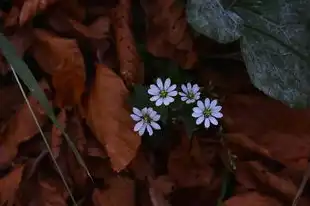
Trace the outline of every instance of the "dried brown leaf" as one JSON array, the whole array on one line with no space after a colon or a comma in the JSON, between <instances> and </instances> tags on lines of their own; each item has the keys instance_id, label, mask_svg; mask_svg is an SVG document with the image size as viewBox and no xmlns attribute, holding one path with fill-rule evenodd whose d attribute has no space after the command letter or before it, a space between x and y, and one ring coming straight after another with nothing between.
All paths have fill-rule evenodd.
<instances>
[{"instance_id":1,"label":"dried brown leaf","mask_svg":"<svg viewBox=\"0 0 310 206\"><path fill-rule=\"evenodd\" d=\"M53 124L51 135L51 147L55 158L58 158L60 153L60 147L63 141L62 135L62 131L54 125ZM57 120L62 127L64 128L66 127L66 123L67 119L66 110L62 109L57 118Z\"/></svg>"},{"instance_id":2,"label":"dried brown leaf","mask_svg":"<svg viewBox=\"0 0 310 206\"><path fill-rule=\"evenodd\" d=\"M203 163L195 150L199 150L199 144L193 144L191 148L190 139L185 136L187 135L183 135L181 144L176 147L170 154L168 164L168 169L170 178L175 181L177 186L182 187L208 186L210 184L213 177L213 171L211 167L207 165L203 164Z\"/></svg>"},{"instance_id":3,"label":"dried brown leaf","mask_svg":"<svg viewBox=\"0 0 310 206\"><path fill-rule=\"evenodd\" d=\"M69 106L73 106L80 103L81 96L84 91L85 87L85 82L86 78L84 60L76 41L72 39L67 39L58 37L44 30L40 29L35 29L34 31L36 38L36 42L33 46L33 53L35 58L43 70L52 76L52 82L54 87L56 91L56 97L55 101L57 106L62 107Z\"/></svg>"},{"instance_id":4,"label":"dried brown leaf","mask_svg":"<svg viewBox=\"0 0 310 206\"><path fill-rule=\"evenodd\" d=\"M10 163L17 153L19 144L28 140L32 137L39 132L38 128L29 109L26 103L21 106L21 107L11 119L7 123L4 130L0 135L1 139L0 150L0 165ZM47 120L47 116L44 111L39 102L31 95L28 100L35 114L40 125L43 125ZM46 82L41 82L41 88L49 90L49 88Z\"/></svg>"},{"instance_id":5,"label":"dried brown leaf","mask_svg":"<svg viewBox=\"0 0 310 206\"><path fill-rule=\"evenodd\" d=\"M16 192L19 187L20 181L21 183L22 176L24 169L24 165L17 165L10 173L0 179L0 204L3 205L6 203L7 206L11 206L13 205L16 194Z\"/></svg>"},{"instance_id":6,"label":"dried brown leaf","mask_svg":"<svg viewBox=\"0 0 310 206\"><path fill-rule=\"evenodd\" d=\"M95 189L92 196L92 199L94 206L121 206L119 205L126 206L135 206L135 188L134 181L130 179L122 177L115 177L108 180L109 189L103 190Z\"/></svg>"},{"instance_id":7,"label":"dried brown leaf","mask_svg":"<svg viewBox=\"0 0 310 206\"><path fill-rule=\"evenodd\" d=\"M275 199L274 199L271 197L262 195L262 194L255 192L247 192L249 193L242 194L235 196L234 196L226 201L225 200L224 206L239 206L243 205L248 206L282 206L282 204Z\"/></svg>"},{"instance_id":8,"label":"dried brown leaf","mask_svg":"<svg viewBox=\"0 0 310 206\"><path fill-rule=\"evenodd\" d=\"M45 10L50 6L59 0L25 0L21 9L21 10L19 18L19 23L20 25L24 25L27 21L33 18L36 14Z\"/></svg>"},{"instance_id":9,"label":"dried brown leaf","mask_svg":"<svg viewBox=\"0 0 310 206\"><path fill-rule=\"evenodd\" d=\"M120 72L123 78L127 85L131 85L137 83L142 83L144 80L144 67L142 62L137 52L135 41L131 29L131 0L120 0L118 5L113 10L111 20L112 18L112 25L114 29L115 33L116 43L118 56L120 61Z\"/></svg>"},{"instance_id":10,"label":"dried brown leaf","mask_svg":"<svg viewBox=\"0 0 310 206\"><path fill-rule=\"evenodd\" d=\"M147 19L147 47L150 53L158 57L171 58L175 60L184 68L188 69L192 67L197 60L197 55L193 48L193 42L188 30L188 26L186 21L184 9L178 1L174 0L162 0L152 1L142 0L141 3L145 11Z\"/></svg>"},{"instance_id":11,"label":"dried brown leaf","mask_svg":"<svg viewBox=\"0 0 310 206\"><path fill-rule=\"evenodd\" d=\"M104 65L97 65L96 76L93 86L88 99L86 111L87 111L87 115L86 119L88 124L98 140L105 148L111 161L113 169L118 172L127 166L135 156L138 148L141 142L141 138L133 131L133 122L130 116L130 112L128 111L126 101L128 97L129 93L122 80L112 71Z\"/></svg>"}]
</instances>

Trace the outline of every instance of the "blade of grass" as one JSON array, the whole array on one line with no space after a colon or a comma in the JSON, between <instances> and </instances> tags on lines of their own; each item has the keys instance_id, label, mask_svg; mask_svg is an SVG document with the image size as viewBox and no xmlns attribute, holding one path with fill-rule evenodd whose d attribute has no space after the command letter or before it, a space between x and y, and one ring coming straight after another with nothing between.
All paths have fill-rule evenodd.
<instances>
[{"instance_id":1,"label":"blade of grass","mask_svg":"<svg viewBox=\"0 0 310 206\"><path fill-rule=\"evenodd\" d=\"M310 162L309 160L308 167L309 168L307 168L302 180L301 184L300 185L296 195L293 201L292 206L297 206L300 198L301 197L305 187L307 183L310 176Z\"/></svg>"},{"instance_id":2,"label":"blade of grass","mask_svg":"<svg viewBox=\"0 0 310 206\"><path fill-rule=\"evenodd\" d=\"M90 179L94 182L92 177L84 161L76 147L69 137L66 133L64 129L58 121L55 115L52 107L49 103L47 98L42 90L25 62L18 56L14 47L4 35L0 32L0 48L3 54L3 55L19 77L21 79L31 92L33 96L37 99L42 106L44 110L51 120L56 127L61 131L67 142L70 148L73 152L79 164L83 167Z\"/></svg>"},{"instance_id":3,"label":"blade of grass","mask_svg":"<svg viewBox=\"0 0 310 206\"><path fill-rule=\"evenodd\" d=\"M46 137L45 136L35 115L31 106L25 93L17 75L13 67L11 65L10 67L11 69L18 85L21 92L23 96L31 114L36 124L47 148L49 153L56 168L64 184L67 191L68 191L69 195L72 200L74 205L77 206L78 206L66 180L56 160L54 156L51 148Z\"/></svg>"}]
</instances>

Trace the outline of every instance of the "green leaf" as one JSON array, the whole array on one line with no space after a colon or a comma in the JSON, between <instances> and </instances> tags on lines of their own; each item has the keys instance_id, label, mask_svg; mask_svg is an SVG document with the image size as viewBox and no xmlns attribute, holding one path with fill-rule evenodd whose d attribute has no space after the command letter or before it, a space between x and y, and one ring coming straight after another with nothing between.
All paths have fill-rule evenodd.
<instances>
[{"instance_id":1,"label":"green leaf","mask_svg":"<svg viewBox=\"0 0 310 206\"><path fill-rule=\"evenodd\" d=\"M18 56L14 47L1 32L0 34L0 48L2 52L4 57L7 59L8 63L12 66L19 77L21 79L31 92L33 96L37 99L42 106L45 112L49 117L53 123L63 134L70 148L75 155L79 163L84 169L87 173L92 180L92 178L88 169L84 161L74 144L70 139L70 138L66 133L61 125L57 120L52 107L49 103L47 98L34 77L27 65L22 59Z\"/></svg>"},{"instance_id":2,"label":"green leaf","mask_svg":"<svg viewBox=\"0 0 310 206\"><path fill-rule=\"evenodd\" d=\"M236 40L240 38L241 34L241 30L243 25L243 20L236 13L229 10L225 10L220 0L188 0L186 11L187 15L187 19L191 26L198 32L204 35L216 40L221 43L228 43Z\"/></svg>"},{"instance_id":3,"label":"green leaf","mask_svg":"<svg viewBox=\"0 0 310 206\"><path fill-rule=\"evenodd\" d=\"M243 19L243 26L241 32L241 51L250 77L253 84L259 89L269 96L283 102L292 107L305 108L310 106L310 42L309 15L310 1L306 0L237 0L230 6L230 12L234 12ZM193 2L197 5L196 10L205 9L205 12L196 17L196 22L204 22L212 28L216 27L221 30L225 31L230 30L230 27L224 27L220 20L223 17L221 7L208 7L211 2L220 2L215 0L211 1L209 0L204 3L200 0L189 0L188 9L192 7ZM214 17L220 21L212 21L208 12L216 13L219 15ZM204 34L220 42L221 42L216 36L206 33L202 33ZM219 9L219 12L212 11L214 8ZM231 38L231 34L227 34L227 38Z\"/></svg>"}]
</instances>

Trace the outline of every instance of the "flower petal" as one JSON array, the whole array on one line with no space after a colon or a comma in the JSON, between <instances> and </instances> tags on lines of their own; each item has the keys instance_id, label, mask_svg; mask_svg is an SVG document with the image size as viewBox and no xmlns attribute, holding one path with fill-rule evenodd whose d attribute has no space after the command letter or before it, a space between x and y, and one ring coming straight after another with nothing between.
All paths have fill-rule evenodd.
<instances>
[{"instance_id":1,"label":"flower petal","mask_svg":"<svg viewBox=\"0 0 310 206\"><path fill-rule=\"evenodd\" d=\"M194 112L199 114L203 114L203 110L202 110L198 107L194 107L193 110Z\"/></svg>"},{"instance_id":2,"label":"flower petal","mask_svg":"<svg viewBox=\"0 0 310 206\"><path fill-rule=\"evenodd\" d=\"M184 101L188 100L188 97L184 96L183 97L182 95L181 100Z\"/></svg>"},{"instance_id":3,"label":"flower petal","mask_svg":"<svg viewBox=\"0 0 310 206\"><path fill-rule=\"evenodd\" d=\"M156 101L161 97L158 95L152 97L151 96L150 101Z\"/></svg>"},{"instance_id":4,"label":"flower petal","mask_svg":"<svg viewBox=\"0 0 310 206\"><path fill-rule=\"evenodd\" d=\"M156 83L159 89L162 90L164 89L162 80L159 78L156 80Z\"/></svg>"},{"instance_id":5,"label":"flower petal","mask_svg":"<svg viewBox=\"0 0 310 206\"><path fill-rule=\"evenodd\" d=\"M171 79L169 78L167 78L164 83L164 89L166 90L170 87L171 83Z\"/></svg>"},{"instance_id":6,"label":"flower petal","mask_svg":"<svg viewBox=\"0 0 310 206\"><path fill-rule=\"evenodd\" d=\"M204 115L199 113L193 112L192 115L192 117L197 118L202 116Z\"/></svg>"},{"instance_id":7,"label":"flower petal","mask_svg":"<svg viewBox=\"0 0 310 206\"><path fill-rule=\"evenodd\" d=\"M217 104L217 100L213 100L212 102L211 100L210 108L214 108Z\"/></svg>"},{"instance_id":8,"label":"flower petal","mask_svg":"<svg viewBox=\"0 0 310 206\"><path fill-rule=\"evenodd\" d=\"M163 103L164 101L164 105L166 105L166 106L170 104L170 103L174 101L174 98L167 96L169 97L164 98Z\"/></svg>"},{"instance_id":9,"label":"flower petal","mask_svg":"<svg viewBox=\"0 0 310 206\"><path fill-rule=\"evenodd\" d=\"M193 99L188 99L186 102L186 104L190 104L195 102L195 100Z\"/></svg>"},{"instance_id":10,"label":"flower petal","mask_svg":"<svg viewBox=\"0 0 310 206\"><path fill-rule=\"evenodd\" d=\"M153 109L153 108L150 109L152 109L149 114L150 118L152 118L158 113L154 110Z\"/></svg>"},{"instance_id":11,"label":"flower petal","mask_svg":"<svg viewBox=\"0 0 310 206\"><path fill-rule=\"evenodd\" d=\"M188 91L191 91L192 90L192 86L191 83L187 83L187 87Z\"/></svg>"},{"instance_id":12,"label":"flower petal","mask_svg":"<svg viewBox=\"0 0 310 206\"><path fill-rule=\"evenodd\" d=\"M139 132L138 132L141 137L144 133L147 125L145 122L141 128L140 128Z\"/></svg>"},{"instance_id":13,"label":"flower petal","mask_svg":"<svg viewBox=\"0 0 310 206\"><path fill-rule=\"evenodd\" d=\"M157 114L153 117L152 118L153 121L158 121L160 119L160 115L158 114Z\"/></svg>"},{"instance_id":14,"label":"flower petal","mask_svg":"<svg viewBox=\"0 0 310 206\"><path fill-rule=\"evenodd\" d=\"M205 108L205 107L202 101L198 100L200 101L197 101L197 106L202 110L206 109Z\"/></svg>"},{"instance_id":15,"label":"flower petal","mask_svg":"<svg viewBox=\"0 0 310 206\"><path fill-rule=\"evenodd\" d=\"M148 90L148 94L153 95L157 95L161 92L160 91L158 87L152 84L151 86L150 84L150 88Z\"/></svg>"},{"instance_id":16,"label":"flower petal","mask_svg":"<svg viewBox=\"0 0 310 206\"><path fill-rule=\"evenodd\" d=\"M194 84L192 87L192 91L193 93L197 93L200 89L198 85L199 84Z\"/></svg>"},{"instance_id":17,"label":"flower petal","mask_svg":"<svg viewBox=\"0 0 310 206\"><path fill-rule=\"evenodd\" d=\"M177 91L172 91L168 93L168 96L177 96Z\"/></svg>"},{"instance_id":18,"label":"flower petal","mask_svg":"<svg viewBox=\"0 0 310 206\"><path fill-rule=\"evenodd\" d=\"M214 117L210 116L208 118L213 125L218 125L218 122Z\"/></svg>"},{"instance_id":19,"label":"flower petal","mask_svg":"<svg viewBox=\"0 0 310 206\"><path fill-rule=\"evenodd\" d=\"M187 95L185 93L181 92L179 92L179 95L183 97L186 97Z\"/></svg>"},{"instance_id":20,"label":"flower petal","mask_svg":"<svg viewBox=\"0 0 310 206\"><path fill-rule=\"evenodd\" d=\"M144 123L144 121L142 120L140 121L139 122L135 124L134 129L135 132L139 131L143 125Z\"/></svg>"},{"instance_id":21,"label":"flower petal","mask_svg":"<svg viewBox=\"0 0 310 206\"><path fill-rule=\"evenodd\" d=\"M177 85L175 84L174 84L170 86L167 90L168 93L176 89Z\"/></svg>"},{"instance_id":22,"label":"flower petal","mask_svg":"<svg viewBox=\"0 0 310 206\"><path fill-rule=\"evenodd\" d=\"M133 107L133 113L136 114L136 115L141 117L142 115L141 111L137 108L135 107Z\"/></svg>"},{"instance_id":23,"label":"flower petal","mask_svg":"<svg viewBox=\"0 0 310 206\"><path fill-rule=\"evenodd\" d=\"M223 114L220 112L215 112L211 114L213 117L219 118L223 117Z\"/></svg>"},{"instance_id":24,"label":"flower petal","mask_svg":"<svg viewBox=\"0 0 310 206\"><path fill-rule=\"evenodd\" d=\"M210 99L208 98L206 98L204 104L205 104L205 108L209 108L210 104Z\"/></svg>"},{"instance_id":25,"label":"flower petal","mask_svg":"<svg viewBox=\"0 0 310 206\"><path fill-rule=\"evenodd\" d=\"M212 108L212 113L214 113L219 112L222 108L222 106L216 106Z\"/></svg>"},{"instance_id":26,"label":"flower petal","mask_svg":"<svg viewBox=\"0 0 310 206\"><path fill-rule=\"evenodd\" d=\"M199 117L196 121L196 124L199 125L203 122L205 118L203 117L205 116L203 116Z\"/></svg>"},{"instance_id":27,"label":"flower petal","mask_svg":"<svg viewBox=\"0 0 310 206\"><path fill-rule=\"evenodd\" d=\"M187 87L183 84L181 86L182 91L186 94L188 93L188 91Z\"/></svg>"},{"instance_id":28,"label":"flower petal","mask_svg":"<svg viewBox=\"0 0 310 206\"><path fill-rule=\"evenodd\" d=\"M162 105L163 101L163 98L159 98L156 102L155 105L158 106Z\"/></svg>"},{"instance_id":29,"label":"flower petal","mask_svg":"<svg viewBox=\"0 0 310 206\"><path fill-rule=\"evenodd\" d=\"M210 121L207 117L204 122L204 124L205 128L209 128L210 126Z\"/></svg>"},{"instance_id":30,"label":"flower petal","mask_svg":"<svg viewBox=\"0 0 310 206\"><path fill-rule=\"evenodd\" d=\"M151 125L154 129L158 130L161 129L160 125L157 123L153 121L151 121Z\"/></svg>"},{"instance_id":31,"label":"flower petal","mask_svg":"<svg viewBox=\"0 0 310 206\"><path fill-rule=\"evenodd\" d=\"M195 99L196 100L200 99L200 94L202 93L198 92L195 94L194 100Z\"/></svg>"},{"instance_id":32,"label":"flower petal","mask_svg":"<svg viewBox=\"0 0 310 206\"><path fill-rule=\"evenodd\" d=\"M148 126L146 127L150 137L151 136L153 135L153 130L151 126L150 125L146 125Z\"/></svg>"},{"instance_id":33,"label":"flower petal","mask_svg":"<svg viewBox=\"0 0 310 206\"><path fill-rule=\"evenodd\" d=\"M136 121L140 121L142 118L139 116L135 114L132 114L130 115L133 120Z\"/></svg>"},{"instance_id":34,"label":"flower petal","mask_svg":"<svg viewBox=\"0 0 310 206\"><path fill-rule=\"evenodd\" d=\"M148 108L146 107L144 108L143 108L141 112L143 116L144 115L148 113L147 112Z\"/></svg>"}]
</instances>

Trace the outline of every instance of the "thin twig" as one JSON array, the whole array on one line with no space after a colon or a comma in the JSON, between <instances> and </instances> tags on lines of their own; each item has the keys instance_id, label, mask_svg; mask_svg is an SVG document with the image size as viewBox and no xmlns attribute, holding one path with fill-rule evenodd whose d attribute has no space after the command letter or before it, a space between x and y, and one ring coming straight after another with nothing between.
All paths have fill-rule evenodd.
<instances>
[{"instance_id":1,"label":"thin twig","mask_svg":"<svg viewBox=\"0 0 310 206\"><path fill-rule=\"evenodd\" d=\"M49 153L62 180L65 186L66 190L67 190L72 201L75 206L78 206L69 187L61 170L54 156L51 148L49 144L47 139L44 134L37 119L31 106L25 93L23 88L15 71L13 67L10 64L10 67L16 80L22 94L25 100L31 114L32 115L37 127L38 127L40 133L46 146Z\"/></svg>"},{"instance_id":2,"label":"thin twig","mask_svg":"<svg viewBox=\"0 0 310 206\"><path fill-rule=\"evenodd\" d=\"M310 176L310 161L309 161L307 169L304 175L301 183L295 197L293 202L292 205L293 206L297 206L300 198L302 195L304 189Z\"/></svg>"}]
</instances>

